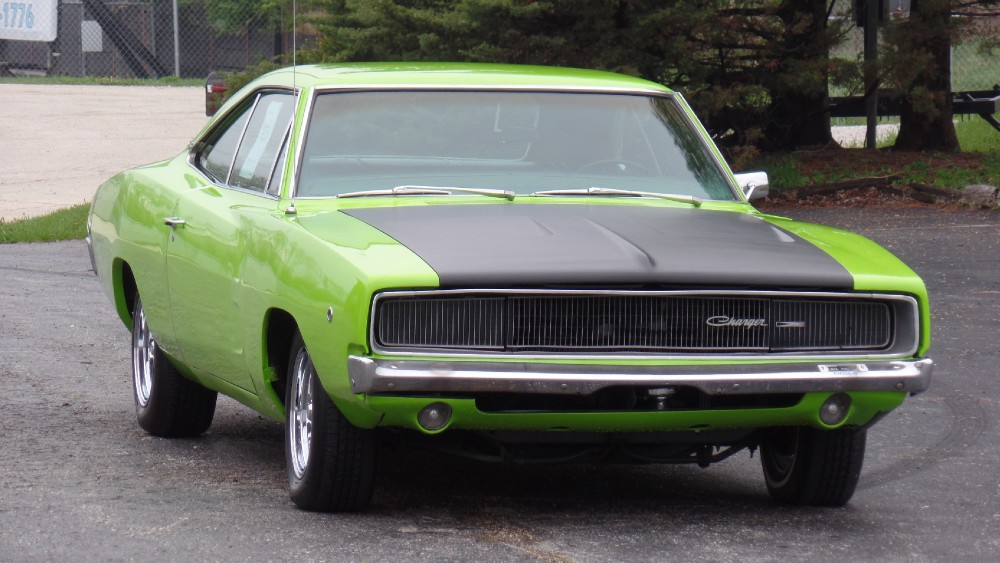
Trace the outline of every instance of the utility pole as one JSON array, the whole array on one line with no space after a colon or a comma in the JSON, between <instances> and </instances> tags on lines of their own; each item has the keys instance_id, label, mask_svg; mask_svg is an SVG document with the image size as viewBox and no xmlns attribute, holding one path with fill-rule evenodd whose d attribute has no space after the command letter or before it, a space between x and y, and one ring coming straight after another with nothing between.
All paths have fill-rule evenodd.
<instances>
[{"instance_id":1,"label":"utility pole","mask_svg":"<svg viewBox=\"0 0 1000 563\"><path fill-rule=\"evenodd\" d=\"M179 37L179 19L178 0L173 0L172 10L173 8L173 24L174 46L174 73L176 77L180 78L180 60Z\"/></svg>"}]
</instances>

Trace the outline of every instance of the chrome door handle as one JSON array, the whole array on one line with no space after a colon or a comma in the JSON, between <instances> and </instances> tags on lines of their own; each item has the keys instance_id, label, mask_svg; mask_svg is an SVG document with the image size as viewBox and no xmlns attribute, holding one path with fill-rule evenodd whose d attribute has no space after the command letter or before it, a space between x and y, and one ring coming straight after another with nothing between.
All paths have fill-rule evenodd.
<instances>
[{"instance_id":1,"label":"chrome door handle","mask_svg":"<svg viewBox=\"0 0 1000 563\"><path fill-rule=\"evenodd\" d=\"M186 221L180 218L176 217L165 217L164 220L164 224L169 226L175 229L177 226L186 224Z\"/></svg>"}]
</instances>

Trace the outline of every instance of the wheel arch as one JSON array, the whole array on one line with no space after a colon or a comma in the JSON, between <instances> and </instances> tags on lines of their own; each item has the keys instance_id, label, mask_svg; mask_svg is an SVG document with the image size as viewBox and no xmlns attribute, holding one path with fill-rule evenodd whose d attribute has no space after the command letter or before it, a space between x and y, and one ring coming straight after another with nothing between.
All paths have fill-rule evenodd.
<instances>
[{"instance_id":1,"label":"wheel arch","mask_svg":"<svg viewBox=\"0 0 1000 563\"><path fill-rule=\"evenodd\" d=\"M268 375L269 387L265 392L273 393L272 400L284 407L286 383L288 378L287 369L288 360L294 336L299 330L297 321L289 312L278 308L273 308L266 311L264 324L263 368Z\"/></svg>"},{"instance_id":2,"label":"wheel arch","mask_svg":"<svg viewBox=\"0 0 1000 563\"><path fill-rule=\"evenodd\" d=\"M285 415L286 390L290 377L288 372L289 362L293 349L295 335L300 334L305 342L306 335L302 334L304 326L287 310L277 307L272 307L265 312L262 330L262 352L261 367L263 371L262 386L258 391L261 404L267 404L269 410ZM362 398L355 399L355 396L345 397L330 393L329 388L324 385L324 392L331 399L352 425L367 429L375 428L382 417L382 413L374 411L365 405Z\"/></svg>"},{"instance_id":3,"label":"wheel arch","mask_svg":"<svg viewBox=\"0 0 1000 563\"><path fill-rule=\"evenodd\" d=\"M114 302L119 317L129 330L132 331L132 316L138 292L135 277L129 264L121 259L114 259L112 267Z\"/></svg>"}]
</instances>

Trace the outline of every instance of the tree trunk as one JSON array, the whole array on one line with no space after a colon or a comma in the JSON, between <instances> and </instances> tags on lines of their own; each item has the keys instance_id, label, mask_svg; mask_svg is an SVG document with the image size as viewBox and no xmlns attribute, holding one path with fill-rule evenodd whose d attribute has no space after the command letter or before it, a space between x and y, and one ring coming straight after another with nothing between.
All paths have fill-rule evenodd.
<instances>
[{"instance_id":1,"label":"tree trunk","mask_svg":"<svg viewBox=\"0 0 1000 563\"><path fill-rule=\"evenodd\" d=\"M929 150L956 151L960 149L953 121L951 82L951 0L912 0L909 20L901 24L906 31L905 47L912 50L913 58L921 68L912 83L907 86L902 101L899 131L894 148L901 150Z\"/></svg>"},{"instance_id":2,"label":"tree trunk","mask_svg":"<svg viewBox=\"0 0 1000 563\"><path fill-rule=\"evenodd\" d=\"M775 82L771 87L772 100L765 138L768 149L791 150L801 146L823 146L832 142L828 104L828 75L829 43L827 27L827 0L786 0L778 8L777 15L783 22L785 30L779 50L778 71L774 75Z\"/></svg>"}]
</instances>

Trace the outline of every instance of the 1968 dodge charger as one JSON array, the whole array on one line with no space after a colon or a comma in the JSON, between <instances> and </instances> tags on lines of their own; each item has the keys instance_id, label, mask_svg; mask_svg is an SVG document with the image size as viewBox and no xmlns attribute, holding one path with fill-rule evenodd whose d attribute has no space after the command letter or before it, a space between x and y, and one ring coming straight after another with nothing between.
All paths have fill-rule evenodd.
<instances>
[{"instance_id":1,"label":"1968 dodge charger","mask_svg":"<svg viewBox=\"0 0 1000 563\"><path fill-rule=\"evenodd\" d=\"M660 85L615 74L563 69L490 65L369 64L288 68L260 77L232 97L183 153L173 159L120 173L101 186L92 205L88 234L94 267L121 320L131 329L135 405L140 428L156 436L198 436L210 427L219 391L286 425L285 449L291 498L301 508L320 511L361 510L371 501L378 440L390 436L500 461L596 460L710 465L743 450L759 451L767 488L778 501L810 505L843 505L853 495L861 469L868 427L930 383L929 310L924 284L907 266L871 241L843 231L763 214L747 203L766 189L766 174L733 175L682 97Z\"/></svg>"}]
</instances>

